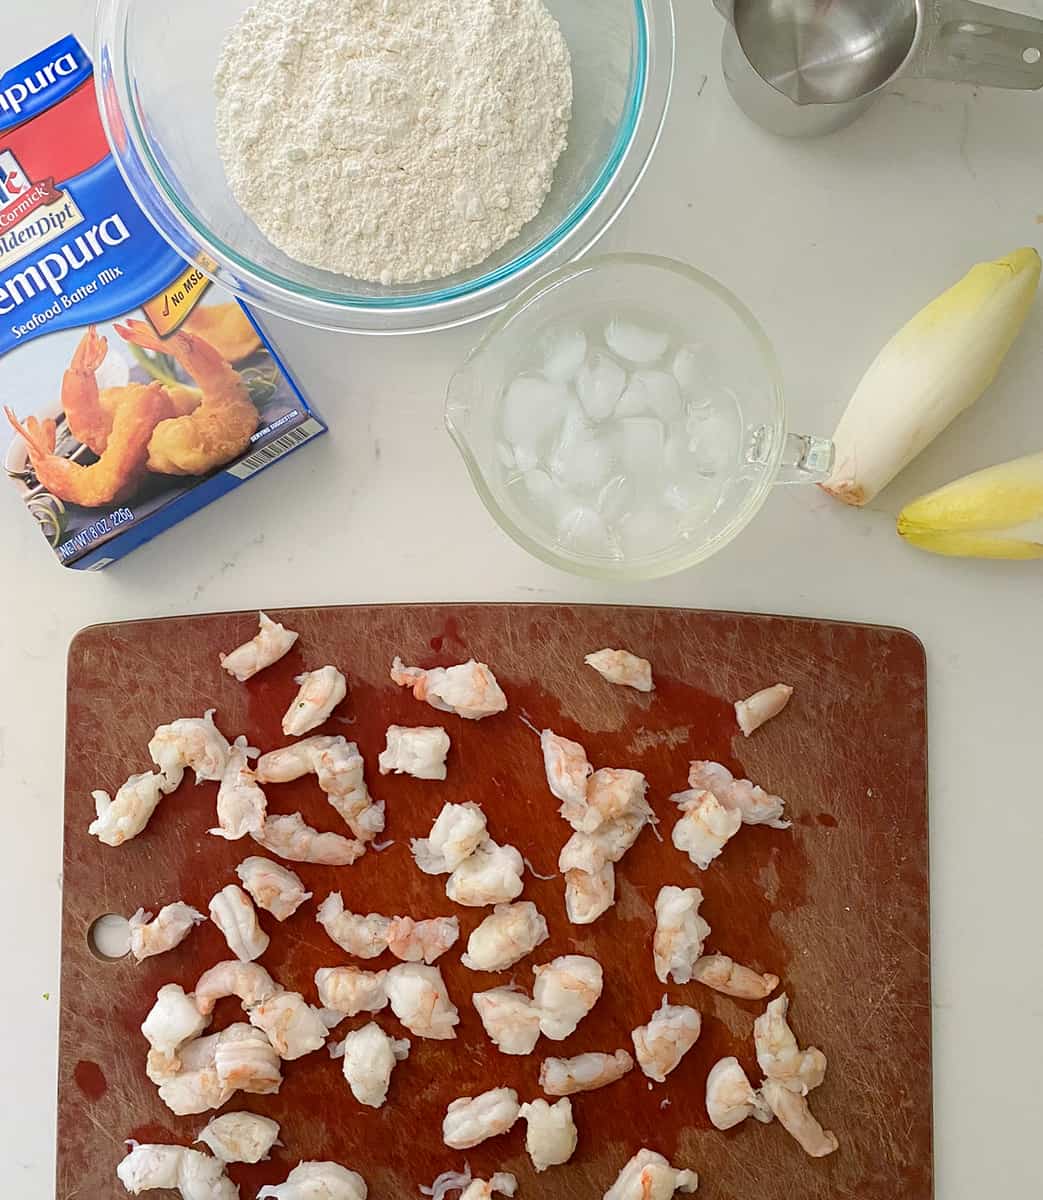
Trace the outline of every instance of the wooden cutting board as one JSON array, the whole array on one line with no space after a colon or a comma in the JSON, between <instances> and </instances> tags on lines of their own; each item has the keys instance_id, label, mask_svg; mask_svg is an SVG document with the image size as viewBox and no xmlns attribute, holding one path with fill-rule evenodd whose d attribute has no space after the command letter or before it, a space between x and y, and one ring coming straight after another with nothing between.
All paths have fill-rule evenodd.
<instances>
[{"instance_id":1,"label":"wooden cutting board","mask_svg":"<svg viewBox=\"0 0 1043 1200\"><path fill-rule=\"evenodd\" d=\"M230 1168L247 1200L302 1159L337 1159L364 1174L373 1200L405 1200L447 1168L515 1172L521 1200L598 1200L636 1149L646 1145L701 1174L700 1196L714 1200L924 1200L931 1195L931 1088L924 655L919 641L903 631L823 621L661 609L504 605L413 605L273 611L302 636L289 657L243 686L218 669L218 656L256 632L256 613L242 613L96 626L77 635L69 654L57 1194L60 1200L104 1200L124 1194L114 1175L126 1138L190 1143L211 1115L175 1118L147 1080L141 1023L161 985L174 980L189 990L205 968L229 955L219 931L208 921L174 951L144 962L98 960L87 947L87 931L96 917L184 899L202 910L256 846L211 838L216 784L184 785L162 803L143 835L115 850L87 836L93 787L114 791L130 773L150 769L146 746L155 725L216 706L219 727L266 750L285 743L279 725L300 671L334 662L347 672L352 690L327 727L360 743L372 792L387 801L389 848L346 868L297 867L315 897L282 926L262 913L273 943L262 961L280 982L315 1001L314 970L348 961L314 920L315 906L333 889L353 911L461 917L462 940L439 964L462 1017L455 1042L414 1041L411 1056L394 1073L388 1102L380 1111L361 1108L325 1051L286 1065L278 1097L236 1096L226 1108L262 1112L281 1122L283 1144L269 1163ZM577 929L564 920L562 880L526 877L525 893L547 917L552 936L534 955L537 963L569 951L595 955L604 964L607 986L598 1006L565 1043L540 1042L533 1058L503 1057L485 1037L469 997L508 978L468 972L458 961L467 936L489 910L461 909L446 900L442 879L415 870L408 837L425 835L444 801L481 803L495 839L517 845L538 873L550 875L568 831L544 782L538 742L527 722L582 740L595 764L644 770L665 842L646 831L618 868L618 904L594 926ZM652 902L662 883L702 887L712 932L707 947L783 977L797 1037L828 1052L829 1076L812 1097L813 1109L841 1140L838 1154L811 1161L778 1125L745 1124L726 1134L709 1127L704 1104L705 1075L717 1058L734 1053L756 1079L751 1026L760 1006L723 997L697 985L662 987L651 969ZM630 1048L630 1030L648 1019L664 992L703 1012L702 1038L664 1085L651 1085L638 1070L610 1088L572 1098L581 1142L572 1163L536 1176L524 1151L524 1125L462 1154L442 1145L439 1126L449 1100L505 1084L534 1099L541 1055ZM689 759L716 759L786 797L793 829L743 828L707 872L699 872L668 840L676 813L666 797L685 786ZM478 723L436 713L389 683L392 655L427 667L476 657L492 665L511 701L508 713ZM444 724L453 740L446 783L378 776L375 762L389 724ZM605 646L626 646L654 663L657 687L651 697L608 685L582 663L583 653ZM738 734L730 701L778 679L797 687L789 709L747 741ZM271 812L296 811L320 829L338 830L339 820L311 777L267 789ZM235 1000L220 1003L214 1029L242 1018ZM530 989L531 959L510 974ZM402 1031L387 1011L377 1019L398 1037ZM336 1036L366 1021L346 1020Z\"/></svg>"}]
</instances>

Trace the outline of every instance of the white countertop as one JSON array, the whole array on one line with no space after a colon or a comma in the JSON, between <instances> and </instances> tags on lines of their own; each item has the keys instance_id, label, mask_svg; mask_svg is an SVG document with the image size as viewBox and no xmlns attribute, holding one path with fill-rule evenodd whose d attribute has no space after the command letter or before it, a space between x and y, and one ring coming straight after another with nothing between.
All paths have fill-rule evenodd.
<instances>
[{"instance_id":1,"label":"white countertop","mask_svg":"<svg viewBox=\"0 0 1043 1200\"><path fill-rule=\"evenodd\" d=\"M483 509L440 422L444 384L478 334L473 327L414 340L356 339L270 322L284 356L333 428L329 436L99 575L62 572L12 495L0 495L0 561L6 562L0 642L0 789L9 839L0 881L1 1061L0 1150L6 1194L21 1200L52 1196L55 1057L58 1007L64 667L67 644L77 628L98 621L265 606L420 600L611 601L779 612L904 625L925 640L929 663L937 1196L942 1200L1038 1195L1043 1182L1038 1143L1043 1116L1038 1030L1043 992L1039 885L1043 822L1040 767L1043 565L946 560L911 551L894 534L894 515L905 500L972 469L1043 447L1043 304L1040 299L990 395L942 436L868 511L847 510L809 487L780 490L737 542L697 570L660 583L615 587L572 579L534 561L501 534ZM824 140L789 143L759 132L734 109L719 73L720 23L708 0L678 3L679 67L673 105L656 158L637 196L602 246L677 256L720 278L753 308L779 350L795 430L828 434L865 365L897 326L974 262L1043 241L1043 96L905 80L857 125ZM90 0L36 0L7 5L0 22L4 69L69 30L90 41ZM1020 0L1024 10L1043 16L1043 0Z\"/></svg>"}]
</instances>

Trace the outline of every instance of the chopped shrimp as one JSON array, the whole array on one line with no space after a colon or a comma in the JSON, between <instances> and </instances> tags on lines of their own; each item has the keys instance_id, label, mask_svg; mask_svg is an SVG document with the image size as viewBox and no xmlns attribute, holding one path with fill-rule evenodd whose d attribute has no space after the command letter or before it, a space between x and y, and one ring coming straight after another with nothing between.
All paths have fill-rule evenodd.
<instances>
[{"instance_id":1,"label":"chopped shrimp","mask_svg":"<svg viewBox=\"0 0 1043 1200\"><path fill-rule=\"evenodd\" d=\"M256 911L250 898L239 886L229 884L211 899L209 907L211 920L221 931L232 953L242 962L249 962L261 956L268 947L270 940L259 924Z\"/></svg>"},{"instance_id":2,"label":"chopped shrimp","mask_svg":"<svg viewBox=\"0 0 1043 1200\"><path fill-rule=\"evenodd\" d=\"M810 1111L806 1096L792 1091L782 1083L769 1078L762 1085L763 1098L780 1123L811 1157L824 1157L836 1151L839 1146L838 1138L830 1131L826 1131Z\"/></svg>"},{"instance_id":3,"label":"chopped shrimp","mask_svg":"<svg viewBox=\"0 0 1043 1200\"><path fill-rule=\"evenodd\" d=\"M570 1058L547 1057L541 1064L538 1083L544 1092L553 1096L563 1096L598 1089L617 1081L633 1069L634 1059L624 1050L617 1050L614 1054L598 1053L586 1053Z\"/></svg>"},{"instance_id":4,"label":"chopped shrimp","mask_svg":"<svg viewBox=\"0 0 1043 1200\"><path fill-rule=\"evenodd\" d=\"M216 1053L220 1040L226 1037L227 1031L190 1040L181 1047L175 1060L166 1059L166 1070L160 1075L150 1070L150 1077L159 1080L159 1096L175 1115L191 1115L220 1107L231 1097L235 1088L220 1079L216 1065ZM155 1062L154 1051L149 1056L150 1064Z\"/></svg>"},{"instance_id":5,"label":"chopped shrimp","mask_svg":"<svg viewBox=\"0 0 1043 1200\"><path fill-rule=\"evenodd\" d=\"M765 999L779 985L779 977L769 973L759 973L720 953L699 958L693 968L692 978L714 990L730 996L746 999Z\"/></svg>"},{"instance_id":6,"label":"chopped shrimp","mask_svg":"<svg viewBox=\"0 0 1043 1200\"><path fill-rule=\"evenodd\" d=\"M506 1133L518 1119L520 1108L517 1093L514 1089L502 1087L487 1091L476 1097L467 1096L456 1099L449 1104L443 1123L443 1140L447 1146L456 1149L466 1149L477 1145L491 1137Z\"/></svg>"},{"instance_id":7,"label":"chopped shrimp","mask_svg":"<svg viewBox=\"0 0 1043 1200\"><path fill-rule=\"evenodd\" d=\"M822 1051L814 1047L801 1050L787 1019L789 1000L784 993L768 1004L764 1013L754 1021L754 1037L758 1063L766 1079L775 1081L790 1090L803 1095L823 1082L826 1070L826 1058Z\"/></svg>"},{"instance_id":8,"label":"chopped shrimp","mask_svg":"<svg viewBox=\"0 0 1043 1200\"><path fill-rule=\"evenodd\" d=\"M540 1098L520 1106L519 1117L527 1122L526 1149L537 1172L542 1172L551 1166L565 1164L572 1156L578 1144L578 1134L572 1115L572 1107L570 1099L562 1098L552 1105Z\"/></svg>"},{"instance_id":9,"label":"chopped shrimp","mask_svg":"<svg viewBox=\"0 0 1043 1200\"><path fill-rule=\"evenodd\" d=\"M357 1173L333 1162L307 1161L301 1163L290 1172L285 1183L278 1185L267 1185L261 1188L257 1195L257 1200L367 1200L367 1187L362 1177Z\"/></svg>"},{"instance_id":10,"label":"chopped shrimp","mask_svg":"<svg viewBox=\"0 0 1043 1200\"><path fill-rule=\"evenodd\" d=\"M268 816L262 829L249 835L262 847L289 861L338 866L353 864L366 850L362 842L330 832L320 832L305 823L299 811L289 815Z\"/></svg>"},{"instance_id":11,"label":"chopped shrimp","mask_svg":"<svg viewBox=\"0 0 1043 1200\"><path fill-rule=\"evenodd\" d=\"M323 1046L328 1034L328 1028L318 1010L309 1005L298 992L280 991L273 996L250 1009L248 1014L251 1025L265 1033L276 1053L284 1060L295 1060Z\"/></svg>"},{"instance_id":12,"label":"chopped shrimp","mask_svg":"<svg viewBox=\"0 0 1043 1200\"><path fill-rule=\"evenodd\" d=\"M393 955L403 961L433 963L456 943L460 934L458 917L440 917L417 921L410 917L397 916L391 919L387 935L388 947Z\"/></svg>"},{"instance_id":13,"label":"chopped shrimp","mask_svg":"<svg viewBox=\"0 0 1043 1200\"><path fill-rule=\"evenodd\" d=\"M467 663L451 667L426 670L405 666L397 656L391 668L391 678L398 685L411 688L416 699L424 701L437 710L454 713L466 719L477 720L507 710L508 702L494 675L487 665L471 659Z\"/></svg>"},{"instance_id":14,"label":"chopped shrimp","mask_svg":"<svg viewBox=\"0 0 1043 1200\"><path fill-rule=\"evenodd\" d=\"M549 729L541 731L540 738L548 785L553 795L562 802L559 811L562 817L568 821L580 818L585 810L588 782L593 770L583 746L555 733Z\"/></svg>"},{"instance_id":15,"label":"chopped shrimp","mask_svg":"<svg viewBox=\"0 0 1043 1200\"><path fill-rule=\"evenodd\" d=\"M388 971L386 983L391 1008L398 1020L412 1033L419 1037L443 1040L456 1038L455 1027L459 1022L458 1011L450 999L438 966L406 963L397 965Z\"/></svg>"},{"instance_id":16,"label":"chopped shrimp","mask_svg":"<svg viewBox=\"0 0 1043 1200\"><path fill-rule=\"evenodd\" d=\"M734 707L737 721L744 736L748 737L766 722L779 714L787 705L795 689L790 686L779 683L757 692L745 699L735 702Z\"/></svg>"},{"instance_id":17,"label":"chopped shrimp","mask_svg":"<svg viewBox=\"0 0 1043 1200\"><path fill-rule=\"evenodd\" d=\"M352 966L332 968L319 968L315 974L315 982L320 1002L323 1007L353 1017L361 1012L376 1013L388 1005L386 982L388 971L368 972Z\"/></svg>"},{"instance_id":18,"label":"chopped shrimp","mask_svg":"<svg viewBox=\"0 0 1043 1200\"><path fill-rule=\"evenodd\" d=\"M397 1063L407 1059L411 1044L409 1039L392 1039L373 1021L362 1028L349 1033L342 1043L330 1046L330 1055L334 1058L343 1058L343 1072L353 1095L359 1103L375 1108L381 1107L387 1098L392 1072Z\"/></svg>"},{"instance_id":19,"label":"chopped shrimp","mask_svg":"<svg viewBox=\"0 0 1043 1200\"><path fill-rule=\"evenodd\" d=\"M154 919L151 912L140 909L129 918L131 952L139 963L149 957L172 950L183 941L194 926L208 919L202 913L182 901L177 901L162 908Z\"/></svg>"},{"instance_id":20,"label":"chopped shrimp","mask_svg":"<svg viewBox=\"0 0 1043 1200\"><path fill-rule=\"evenodd\" d=\"M648 1024L633 1030L632 1038L638 1063L646 1076L658 1082L664 1082L667 1075L677 1067L683 1057L698 1040L701 1030L701 1015L691 1007L670 1005L664 994L660 1008L654 1012Z\"/></svg>"},{"instance_id":21,"label":"chopped shrimp","mask_svg":"<svg viewBox=\"0 0 1043 1200\"><path fill-rule=\"evenodd\" d=\"M248 746L245 737L239 736L230 749L218 791L217 802L218 827L210 830L211 834L230 840L236 840L263 828L267 809L266 797L249 766L248 758L260 752Z\"/></svg>"},{"instance_id":22,"label":"chopped shrimp","mask_svg":"<svg viewBox=\"0 0 1043 1200\"><path fill-rule=\"evenodd\" d=\"M466 953L461 958L461 964L471 970L493 972L506 970L526 956L549 937L547 922L531 901L496 905L492 914L485 918L469 937Z\"/></svg>"},{"instance_id":23,"label":"chopped shrimp","mask_svg":"<svg viewBox=\"0 0 1043 1200\"><path fill-rule=\"evenodd\" d=\"M114 798L101 789L92 792L96 810L96 819L88 826L88 833L99 838L102 843L116 848L143 831L162 798L169 790L165 777L158 773L143 773L132 776L118 789Z\"/></svg>"},{"instance_id":24,"label":"chopped shrimp","mask_svg":"<svg viewBox=\"0 0 1043 1200\"><path fill-rule=\"evenodd\" d=\"M221 667L240 682L245 682L261 671L270 666L287 654L298 639L299 634L272 620L262 610L259 614L259 631L255 636L226 655L219 655Z\"/></svg>"},{"instance_id":25,"label":"chopped shrimp","mask_svg":"<svg viewBox=\"0 0 1043 1200\"><path fill-rule=\"evenodd\" d=\"M141 1031L153 1049L170 1058L175 1057L179 1048L186 1042L199 1036L210 1023L210 1018L200 1013L193 995L186 995L181 985L170 983L158 989L155 1003L141 1026Z\"/></svg>"},{"instance_id":26,"label":"chopped shrimp","mask_svg":"<svg viewBox=\"0 0 1043 1200\"><path fill-rule=\"evenodd\" d=\"M592 873L596 872L606 863L617 863L632 846L652 815L650 809L647 814L643 813L628 814L604 823L594 833L574 832L566 843L559 855L558 866L561 871L582 870Z\"/></svg>"},{"instance_id":27,"label":"chopped shrimp","mask_svg":"<svg viewBox=\"0 0 1043 1200\"><path fill-rule=\"evenodd\" d=\"M328 665L316 670L298 675L294 681L300 685L298 693L282 719L282 731L287 736L299 737L325 722L347 693L347 683L345 677L337 668Z\"/></svg>"},{"instance_id":28,"label":"chopped shrimp","mask_svg":"<svg viewBox=\"0 0 1043 1200\"><path fill-rule=\"evenodd\" d=\"M522 892L524 863L520 852L511 845L502 846L487 838L476 850L455 868L446 882L446 894L453 901L464 906L477 907L497 904L513 900Z\"/></svg>"},{"instance_id":29,"label":"chopped shrimp","mask_svg":"<svg viewBox=\"0 0 1043 1200\"><path fill-rule=\"evenodd\" d=\"M196 1004L201 1014L210 1014L218 1000L233 995L240 999L244 1011L272 997L281 989L264 967L257 963L226 960L210 968L202 974L197 982L194 993Z\"/></svg>"},{"instance_id":30,"label":"chopped shrimp","mask_svg":"<svg viewBox=\"0 0 1043 1200\"><path fill-rule=\"evenodd\" d=\"M223 1086L252 1094L273 1094L278 1092L282 1081L280 1056L263 1031L243 1023L237 1023L226 1028L219 1037L215 1055L215 1065L218 1078Z\"/></svg>"},{"instance_id":31,"label":"chopped shrimp","mask_svg":"<svg viewBox=\"0 0 1043 1200\"><path fill-rule=\"evenodd\" d=\"M345 738L328 735L314 735L261 755L255 767L255 774L260 783L275 783L290 782L316 770L316 755Z\"/></svg>"},{"instance_id":32,"label":"chopped shrimp","mask_svg":"<svg viewBox=\"0 0 1043 1200\"><path fill-rule=\"evenodd\" d=\"M390 918L374 913L364 917L345 910L341 893L335 892L329 894L317 911L317 919L334 942L351 955L365 959L376 957L388 949L388 939L391 923Z\"/></svg>"},{"instance_id":33,"label":"chopped shrimp","mask_svg":"<svg viewBox=\"0 0 1043 1200\"><path fill-rule=\"evenodd\" d=\"M607 823L626 818L643 818L642 824L653 816L652 812L645 799L647 781L641 772L628 769L602 768L593 773L588 783L585 809L568 822L579 832L593 833Z\"/></svg>"},{"instance_id":34,"label":"chopped shrimp","mask_svg":"<svg viewBox=\"0 0 1043 1200\"><path fill-rule=\"evenodd\" d=\"M288 868L259 856L250 856L237 866L236 872L244 888L251 896L257 906L272 914L280 922L289 918L313 894L305 890L303 883L297 874Z\"/></svg>"},{"instance_id":35,"label":"chopped shrimp","mask_svg":"<svg viewBox=\"0 0 1043 1200\"><path fill-rule=\"evenodd\" d=\"M578 955L562 955L546 964L532 968L535 976L533 999L540 1012L540 1027L543 1035L553 1040L563 1040L572 1034L579 1023L594 1007L601 995L603 987L603 972L600 963L594 958Z\"/></svg>"},{"instance_id":36,"label":"chopped shrimp","mask_svg":"<svg viewBox=\"0 0 1043 1200\"><path fill-rule=\"evenodd\" d=\"M624 1166L612 1187L605 1193L604 1200L671 1200L675 1192L693 1193L698 1188L698 1175L693 1171L675 1168L661 1154L642 1148Z\"/></svg>"},{"instance_id":37,"label":"chopped shrimp","mask_svg":"<svg viewBox=\"0 0 1043 1200\"><path fill-rule=\"evenodd\" d=\"M492 1200L493 1194L501 1194L512 1198L517 1190L517 1181L514 1175L504 1172L497 1172L487 1181L480 1179L473 1179L466 1185L458 1200Z\"/></svg>"},{"instance_id":38,"label":"chopped shrimp","mask_svg":"<svg viewBox=\"0 0 1043 1200\"><path fill-rule=\"evenodd\" d=\"M487 839L486 817L479 805L470 802L461 805L449 803L445 804L435 821L427 838L411 840L411 849L418 868L428 874L451 873Z\"/></svg>"},{"instance_id":39,"label":"chopped shrimp","mask_svg":"<svg viewBox=\"0 0 1043 1200\"><path fill-rule=\"evenodd\" d=\"M736 809L729 810L722 806L712 792L695 789L671 795L670 800L681 809L681 816L672 830L672 840L675 847L688 855L693 864L704 870L719 856L725 844L738 830L742 823L742 816Z\"/></svg>"},{"instance_id":40,"label":"chopped shrimp","mask_svg":"<svg viewBox=\"0 0 1043 1200\"><path fill-rule=\"evenodd\" d=\"M374 803L366 785L364 775L364 761L355 743L346 741L343 737L336 737L326 747L312 749L314 766L320 788L326 795L330 803L361 842L369 842L385 828L384 803Z\"/></svg>"},{"instance_id":41,"label":"chopped shrimp","mask_svg":"<svg viewBox=\"0 0 1043 1200\"><path fill-rule=\"evenodd\" d=\"M419 779L445 781L447 774L445 762L450 746L450 737L442 727L405 727L394 725L388 727L386 734L386 749L378 756L380 774L407 774Z\"/></svg>"},{"instance_id":42,"label":"chopped shrimp","mask_svg":"<svg viewBox=\"0 0 1043 1200\"><path fill-rule=\"evenodd\" d=\"M540 1034L540 1013L530 997L523 992L510 987L500 987L473 994L472 1000L487 1034L500 1051L505 1054L522 1055L532 1053Z\"/></svg>"},{"instance_id":43,"label":"chopped shrimp","mask_svg":"<svg viewBox=\"0 0 1043 1200\"><path fill-rule=\"evenodd\" d=\"M771 1110L759 1092L754 1089L737 1059L733 1057L726 1057L718 1061L711 1070L706 1080L706 1108L711 1123L718 1129L723 1131L734 1127L751 1116L763 1123L769 1123L772 1119Z\"/></svg>"},{"instance_id":44,"label":"chopped shrimp","mask_svg":"<svg viewBox=\"0 0 1043 1200\"><path fill-rule=\"evenodd\" d=\"M225 1163L220 1159L186 1147L160 1144L140 1144L132 1140L126 1144L132 1148L117 1167L117 1177L128 1193L137 1195L144 1191L162 1188L179 1190L183 1200L239 1200L239 1187L225 1174Z\"/></svg>"},{"instance_id":45,"label":"chopped shrimp","mask_svg":"<svg viewBox=\"0 0 1043 1200\"><path fill-rule=\"evenodd\" d=\"M225 1163L241 1162L254 1163L268 1160L271 1148L278 1142L280 1127L276 1121L260 1115L244 1111L226 1113L211 1120L197 1136L196 1141L207 1145L217 1159Z\"/></svg>"},{"instance_id":46,"label":"chopped shrimp","mask_svg":"<svg viewBox=\"0 0 1043 1200\"><path fill-rule=\"evenodd\" d=\"M648 693L654 690L651 665L647 660L640 658L625 650L604 649L585 656L584 662L593 668L610 683L627 686L644 693Z\"/></svg>"},{"instance_id":47,"label":"chopped shrimp","mask_svg":"<svg viewBox=\"0 0 1043 1200\"><path fill-rule=\"evenodd\" d=\"M698 887L684 889L668 885L660 889L655 904L657 923L653 943L654 964L657 977L664 984L672 977L676 983L688 983L692 979L695 961L701 956L704 942L710 932L710 927L698 912L704 896Z\"/></svg>"},{"instance_id":48,"label":"chopped shrimp","mask_svg":"<svg viewBox=\"0 0 1043 1200\"><path fill-rule=\"evenodd\" d=\"M579 925L591 924L613 905L615 898L615 871L612 862L606 862L599 870L591 872L575 869L564 871L566 913L570 922Z\"/></svg>"},{"instance_id":49,"label":"chopped shrimp","mask_svg":"<svg viewBox=\"0 0 1043 1200\"><path fill-rule=\"evenodd\" d=\"M720 764L708 761L692 761L689 773L689 786L694 789L704 789L712 792L720 804L726 808L740 812L743 824L754 825L764 824L777 829L790 828L790 822L783 820L784 800L745 779L736 779L729 770Z\"/></svg>"},{"instance_id":50,"label":"chopped shrimp","mask_svg":"<svg viewBox=\"0 0 1043 1200\"><path fill-rule=\"evenodd\" d=\"M165 791L172 791L178 788L186 768L194 769L197 784L203 781L220 781L224 773L230 748L227 740L213 722L214 709L208 709L202 718L182 718L158 727L148 745L149 755L167 781Z\"/></svg>"}]
</instances>

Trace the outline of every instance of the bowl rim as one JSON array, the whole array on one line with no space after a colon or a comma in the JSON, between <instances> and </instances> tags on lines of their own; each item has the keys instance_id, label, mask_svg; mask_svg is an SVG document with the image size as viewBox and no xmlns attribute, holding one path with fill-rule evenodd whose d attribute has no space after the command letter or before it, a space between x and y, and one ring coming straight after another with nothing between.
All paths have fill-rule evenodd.
<instances>
[{"instance_id":1,"label":"bowl rim","mask_svg":"<svg viewBox=\"0 0 1043 1200\"><path fill-rule=\"evenodd\" d=\"M448 383L444 413L445 427L463 459L475 489L490 515L511 539L546 564L576 575L607 582L633 582L657 579L682 572L710 558L737 537L760 511L778 476L786 441L787 428L782 369L775 348L760 322L743 301L718 280L686 262L666 257L634 252L604 254L566 265L540 278L517 297L489 325ZM767 370L774 410L771 439L758 481L727 524L711 538L686 553L661 552L646 559L613 564L581 555L572 556L534 538L511 517L495 496L470 445L467 433L454 418L454 397L477 358L485 353L516 317L555 288L581 276L614 267L632 266L670 271L711 294L735 314L759 348Z\"/></svg>"},{"instance_id":2,"label":"bowl rim","mask_svg":"<svg viewBox=\"0 0 1043 1200\"><path fill-rule=\"evenodd\" d=\"M672 0L632 0L637 31L637 70L612 149L600 173L553 230L510 261L463 283L421 294L362 297L300 285L257 264L221 240L189 213L150 147L135 93L129 60L128 27L134 0L98 0L95 28L96 86L101 117L113 158L136 201L167 242L183 257L196 263L207 276L250 305L311 326L371 334L420 332L457 326L500 310L539 273L585 254L612 225L637 188L658 144L669 105L675 66L675 26Z\"/></svg>"}]
</instances>

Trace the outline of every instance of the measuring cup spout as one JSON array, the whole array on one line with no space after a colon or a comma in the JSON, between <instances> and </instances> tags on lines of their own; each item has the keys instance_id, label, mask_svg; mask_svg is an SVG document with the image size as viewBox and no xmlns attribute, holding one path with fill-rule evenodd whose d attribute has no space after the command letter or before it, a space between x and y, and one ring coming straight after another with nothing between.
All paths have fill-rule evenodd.
<instances>
[{"instance_id":1,"label":"measuring cup spout","mask_svg":"<svg viewBox=\"0 0 1043 1200\"><path fill-rule=\"evenodd\" d=\"M1018 14L967 0L937 0L929 9L920 53L910 73L923 77L973 83L1004 89L1035 90L1043 87L1043 20Z\"/></svg>"}]
</instances>

